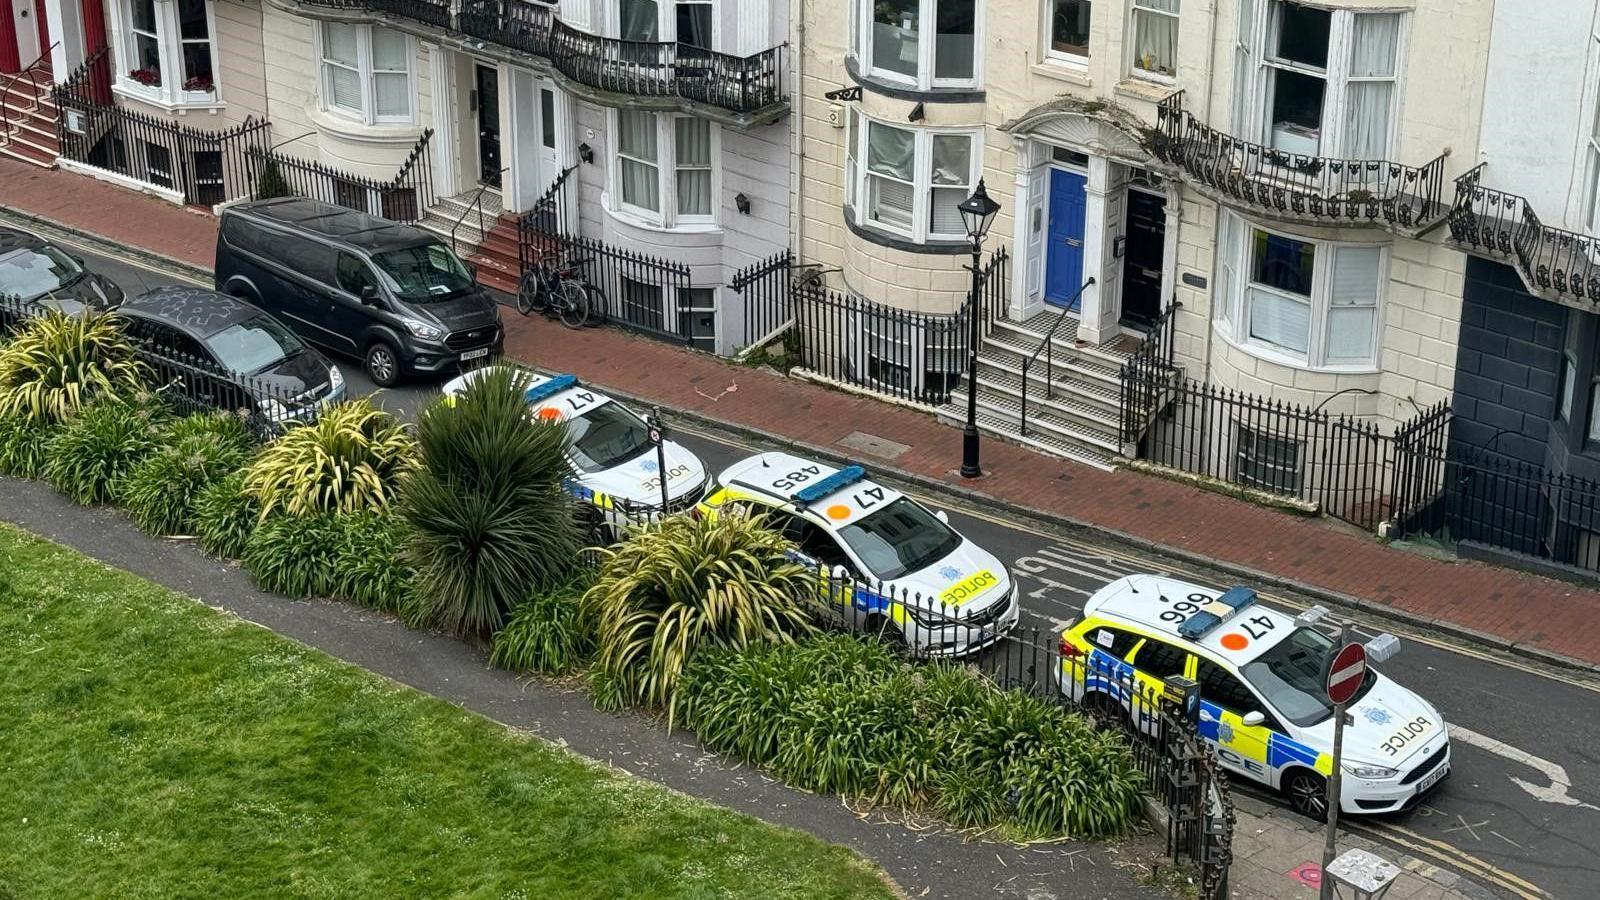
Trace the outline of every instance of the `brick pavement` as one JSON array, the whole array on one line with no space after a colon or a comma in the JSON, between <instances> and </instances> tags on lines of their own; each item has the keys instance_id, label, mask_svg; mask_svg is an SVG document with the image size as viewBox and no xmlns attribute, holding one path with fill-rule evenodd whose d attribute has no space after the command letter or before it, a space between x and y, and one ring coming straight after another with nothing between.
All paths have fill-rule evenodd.
<instances>
[{"instance_id":1,"label":"brick pavement","mask_svg":"<svg viewBox=\"0 0 1600 900\"><path fill-rule=\"evenodd\" d=\"M1161 546L1271 575L1317 590L1352 597L1488 639L1600 667L1600 592L1519 572L1475 563L1439 560L1385 547L1372 538L1320 520L1300 518L1133 471L1102 472L993 440L984 442L985 478L969 483L953 473L960 456L960 431L941 425L929 414L804 383L610 329L567 330L556 324L507 315L507 354L545 368L570 371L595 384L733 425L845 452L839 441L859 431L910 446L891 466L913 476L971 490L997 502L1036 510ZM215 219L83 177L0 159L0 204L201 268L210 266L216 231Z\"/></svg>"}]
</instances>

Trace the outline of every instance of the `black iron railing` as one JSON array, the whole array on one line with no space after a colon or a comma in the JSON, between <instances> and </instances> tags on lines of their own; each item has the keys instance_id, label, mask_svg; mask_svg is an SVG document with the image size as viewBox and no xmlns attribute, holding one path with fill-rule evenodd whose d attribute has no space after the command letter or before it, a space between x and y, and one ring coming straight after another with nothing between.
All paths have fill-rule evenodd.
<instances>
[{"instance_id":1,"label":"black iron railing","mask_svg":"<svg viewBox=\"0 0 1600 900\"><path fill-rule=\"evenodd\" d=\"M571 203L567 193L576 165L563 170L560 174L518 221L519 247L519 276L533 269L541 257L547 257L551 250L556 248L553 242L560 236L576 233L568 219Z\"/></svg>"},{"instance_id":2,"label":"black iron railing","mask_svg":"<svg viewBox=\"0 0 1600 900\"><path fill-rule=\"evenodd\" d=\"M393 178L382 180L341 170L316 161L302 159L267 149L253 149L248 153L251 178L249 196L253 199L287 196L306 197L383 217L398 222L419 222L434 203L428 147L433 133L430 128L424 132Z\"/></svg>"},{"instance_id":3,"label":"black iron railing","mask_svg":"<svg viewBox=\"0 0 1600 900\"><path fill-rule=\"evenodd\" d=\"M1531 289L1553 299L1567 299L1600 304L1600 241L1588 235L1545 225L1523 197L1482 186L1486 164L1481 164L1456 179L1456 200L1448 221L1452 240L1465 249L1514 263Z\"/></svg>"},{"instance_id":4,"label":"black iron railing","mask_svg":"<svg viewBox=\"0 0 1600 900\"><path fill-rule=\"evenodd\" d=\"M1020 433L1025 437L1028 433L1027 419L1029 388L1028 376L1031 368L1036 362L1042 350L1046 354L1046 399L1054 399L1054 390L1053 343L1056 332L1067 318L1069 309L1078 308L1081 296L1086 289L1096 283L1096 279L1091 276L1075 293L1072 299L1060 313L1039 344L1021 364L1021 382Z\"/></svg>"},{"instance_id":5,"label":"black iron railing","mask_svg":"<svg viewBox=\"0 0 1600 900\"><path fill-rule=\"evenodd\" d=\"M751 347L763 345L789 328L794 321L793 255L788 249L773 256L739 270L730 283L730 289L741 296L743 339L735 343L740 347Z\"/></svg>"},{"instance_id":6,"label":"black iron railing","mask_svg":"<svg viewBox=\"0 0 1600 900\"><path fill-rule=\"evenodd\" d=\"M1175 317L1182 304L1175 299L1161 312L1135 350L1124 362L1120 370L1119 413L1121 442L1124 447L1136 444L1140 440L1153 417L1159 412L1169 393L1167 389L1178 373L1173 364L1175 351Z\"/></svg>"},{"instance_id":7,"label":"black iron railing","mask_svg":"<svg viewBox=\"0 0 1600 900\"><path fill-rule=\"evenodd\" d=\"M39 99L49 95L52 82L50 67L50 57L60 42L56 40L36 58L15 73L0 76L0 147L8 142L29 120L39 108Z\"/></svg>"},{"instance_id":8,"label":"black iron railing","mask_svg":"<svg viewBox=\"0 0 1600 900\"><path fill-rule=\"evenodd\" d=\"M1162 101L1157 108L1157 128L1149 149L1161 160L1178 168L1189 182L1225 198L1279 217L1297 219L1308 224L1382 226L1413 234L1424 231L1443 220L1450 210L1444 199L1445 153L1419 168L1386 160L1329 158L1289 152L1238 138L1204 124L1183 106L1182 90Z\"/></svg>"}]
</instances>

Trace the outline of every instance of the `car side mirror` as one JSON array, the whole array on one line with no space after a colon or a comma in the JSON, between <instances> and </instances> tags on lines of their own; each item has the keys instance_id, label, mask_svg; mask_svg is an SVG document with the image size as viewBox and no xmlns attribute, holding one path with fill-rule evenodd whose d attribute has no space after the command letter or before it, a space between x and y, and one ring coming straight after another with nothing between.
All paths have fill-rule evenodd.
<instances>
[{"instance_id":1,"label":"car side mirror","mask_svg":"<svg viewBox=\"0 0 1600 900\"><path fill-rule=\"evenodd\" d=\"M941 523L948 524L949 520L947 512L943 510L939 510L934 513L936 519L938 519Z\"/></svg>"},{"instance_id":2,"label":"car side mirror","mask_svg":"<svg viewBox=\"0 0 1600 900\"><path fill-rule=\"evenodd\" d=\"M372 306L378 305L378 291L375 285L369 283L363 284L360 289L359 298L363 305Z\"/></svg>"},{"instance_id":3,"label":"car side mirror","mask_svg":"<svg viewBox=\"0 0 1600 900\"><path fill-rule=\"evenodd\" d=\"M843 565L836 565L831 568L830 573L833 580L838 581L854 581L853 576L847 567Z\"/></svg>"},{"instance_id":4,"label":"car side mirror","mask_svg":"<svg viewBox=\"0 0 1600 900\"><path fill-rule=\"evenodd\" d=\"M1243 725L1249 727L1257 727L1263 725L1266 720L1265 714L1260 711L1252 711L1245 714L1241 720Z\"/></svg>"},{"instance_id":5,"label":"car side mirror","mask_svg":"<svg viewBox=\"0 0 1600 900\"><path fill-rule=\"evenodd\" d=\"M478 267L476 264L469 261L464 261L464 265L473 281L478 281Z\"/></svg>"}]
</instances>

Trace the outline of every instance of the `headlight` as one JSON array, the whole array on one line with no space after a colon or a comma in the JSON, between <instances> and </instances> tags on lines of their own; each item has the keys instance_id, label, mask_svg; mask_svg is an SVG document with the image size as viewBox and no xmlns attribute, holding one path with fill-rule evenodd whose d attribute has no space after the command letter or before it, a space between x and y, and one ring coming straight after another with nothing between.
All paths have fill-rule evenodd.
<instances>
[{"instance_id":1,"label":"headlight","mask_svg":"<svg viewBox=\"0 0 1600 900\"><path fill-rule=\"evenodd\" d=\"M337 365L331 365L329 372L329 386L330 392L336 392L344 387L345 380L341 370Z\"/></svg>"},{"instance_id":2,"label":"headlight","mask_svg":"<svg viewBox=\"0 0 1600 900\"><path fill-rule=\"evenodd\" d=\"M1383 779L1390 778L1399 773L1397 769L1381 766L1356 764L1358 765L1343 765L1344 770L1354 776L1367 779Z\"/></svg>"},{"instance_id":3,"label":"headlight","mask_svg":"<svg viewBox=\"0 0 1600 900\"><path fill-rule=\"evenodd\" d=\"M400 321L414 336L429 340L436 340L443 336L442 329L416 318L401 316Z\"/></svg>"}]
</instances>

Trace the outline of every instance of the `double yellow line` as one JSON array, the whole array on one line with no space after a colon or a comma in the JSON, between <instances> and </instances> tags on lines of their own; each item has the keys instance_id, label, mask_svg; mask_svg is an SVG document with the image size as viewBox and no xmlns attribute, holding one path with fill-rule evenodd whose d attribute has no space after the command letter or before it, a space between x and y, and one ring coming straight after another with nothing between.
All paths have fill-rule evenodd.
<instances>
[{"instance_id":1,"label":"double yellow line","mask_svg":"<svg viewBox=\"0 0 1600 900\"><path fill-rule=\"evenodd\" d=\"M1390 823L1352 822L1344 825L1348 830L1377 841L1388 843L1404 848L1420 858L1427 859L1488 883L1524 900L1550 900L1552 895L1530 882L1445 842L1424 836L1410 829Z\"/></svg>"}]
</instances>

